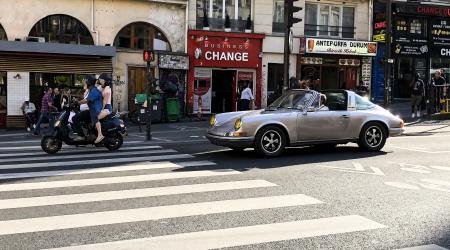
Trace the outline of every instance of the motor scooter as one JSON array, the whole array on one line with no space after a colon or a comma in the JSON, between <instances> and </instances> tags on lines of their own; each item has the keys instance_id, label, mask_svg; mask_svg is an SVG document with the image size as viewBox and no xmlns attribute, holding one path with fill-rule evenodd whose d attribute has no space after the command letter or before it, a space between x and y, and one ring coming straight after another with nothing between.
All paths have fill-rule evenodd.
<instances>
[{"instance_id":1,"label":"motor scooter","mask_svg":"<svg viewBox=\"0 0 450 250\"><path fill-rule=\"evenodd\" d=\"M70 134L69 120L70 112L78 110L79 107L77 102L73 102L65 106L63 110L58 117L55 122L51 133L43 137L41 141L41 147L47 154L56 154L62 147L63 142L68 145L77 146L93 145L97 147L105 146L108 150L113 151L120 149L123 143L123 136L127 136L127 130L123 121L124 120L119 119L120 114L111 114L100 120L102 129L102 133L105 137L103 141L95 145L95 140L97 136L97 132L94 126L90 124L82 124L83 130L85 133L85 140L78 141L73 139Z\"/></svg>"}]
</instances>

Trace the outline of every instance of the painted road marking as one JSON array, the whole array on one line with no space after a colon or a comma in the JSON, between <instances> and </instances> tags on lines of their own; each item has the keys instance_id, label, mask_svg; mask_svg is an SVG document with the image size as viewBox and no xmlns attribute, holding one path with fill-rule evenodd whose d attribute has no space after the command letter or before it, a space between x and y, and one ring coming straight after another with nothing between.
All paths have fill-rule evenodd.
<instances>
[{"instance_id":1,"label":"painted road marking","mask_svg":"<svg viewBox=\"0 0 450 250\"><path fill-rule=\"evenodd\" d=\"M247 245L289 240L336 234L385 228L385 226L361 216L355 215L334 217L298 221L268 224L213 230L170 235L138 239L77 246L72 246L59 249L76 250L83 250L94 249L98 250L121 249L128 249L143 250L150 249L173 250L177 249L196 250L201 250L222 248L235 247Z\"/></svg>"},{"instance_id":2,"label":"painted road marking","mask_svg":"<svg viewBox=\"0 0 450 250\"><path fill-rule=\"evenodd\" d=\"M94 226L157 220L163 219L202 215L244 211L274 208L319 204L323 202L302 194L296 194L294 195L288 195L264 197L205 202L143 208L100 212L68 215L45 217L23 219L4 221L0 221L0 235L4 235L66 229ZM376 224L377 229L383 225ZM365 227L368 221L364 221ZM376 226L371 223L372 228Z\"/></svg>"},{"instance_id":3,"label":"painted road marking","mask_svg":"<svg viewBox=\"0 0 450 250\"><path fill-rule=\"evenodd\" d=\"M410 147L400 147L391 145L387 146L390 147L405 150L417 152L431 154L439 154L450 153L450 151L431 151L419 149L414 148Z\"/></svg>"},{"instance_id":4,"label":"painted road marking","mask_svg":"<svg viewBox=\"0 0 450 250\"><path fill-rule=\"evenodd\" d=\"M408 248L396 249L399 250L449 250L446 248L444 248L434 244L430 244L432 245L425 245L413 247Z\"/></svg>"},{"instance_id":5,"label":"painted road marking","mask_svg":"<svg viewBox=\"0 0 450 250\"><path fill-rule=\"evenodd\" d=\"M16 158L0 159L2 163L23 162L42 161L50 161L55 159L58 160L68 159L91 158L101 158L107 156L134 156L139 155L160 154L171 153L175 153L178 151L171 149L162 149L160 150L133 151L129 152L127 151L121 152L119 151L111 153L107 153L105 152L89 154L77 155L50 155L34 157L24 158ZM115 158L109 158L111 160Z\"/></svg>"},{"instance_id":6,"label":"painted road marking","mask_svg":"<svg viewBox=\"0 0 450 250\"><path fill-rule=\"evenodd\" d=\"M70 204L92 202L138 198L171 195L180 194L197 193L219 191L245 189L269 187L273 187L277 185L264 180L248 180L244 181L236 181L215 183L211 183L187 185L161 187L140 189L100 192L64 195L24 198L0 200L0 209L22 208L27 207L44 206L64 204Z\"/></svg>"},{"instance_id":7,"label":"painted road marking","mask_svg":"<svg viewBox=\"0 0 450 250\"><path fill-rule=\"evenodd\" d=\"M44 189L68 187L89 186L95 185L114 184L124 183L139 182L162 180L186 178L219 176L228 175L241 174L241 172L230 169L225 169L221 170L208 170L200 171L178 172L163 173L159 174L137 175L114 177L107 177L86 179L68 180L56 181L38 182L24 183L6 184L0 185L0 192L9 191L16 191L40 189Z\"/></svg>"},{"instance_id":8,"label":"painted road marking","mask_svg":"<svg viewBox=\"0 0 450 250\"><path fill-rule=\"evenodd\" d=\"M74 148L70 150L64 149L66 150L61 150L55 158L57 158L63 155L71 154L76 153L96 153L98 152L109 153L108 149L102 148L91 148L87 149L83 148L82 149ZM10 153L0 154L0 159L1 157L24 156L37 156L35 155L49 156L48 154L42 151L43 152L32 152L20 153L16 152L14 153ZM160 149L163 147L159 146L138 146L136 147L123 147L118 151L116 152L123 152L131 150L139 150L156 149Z\"/></svg>"},{"instance_id":9,"label":"painted road marking","mask_svg":"<svg viewBox=\"0 0 450 250\"><path fill-rule=\"evenodd\" d=\"M176 159L180 159L193 158L193 156L186 154L175 154L171 155L167 155L149 156L126 158L117 158L99 159L89 160L69 161L65 161L42 163L34 163L16 164L0 165L0 169L16 169L28 168L51 167L55 167L72 165L76 166L96 164L121 163L131 162L150 161L172 160Z\"/></svg>"},{"instance_id":10,"label":"painted road marking","mask_svg":"<svg viewBox=\"0 0 450 250\"><path fill-rule=\"evenodd\" d=\"M0 142L0 146L2 144L19 144L23 143L32 144L40 144L41 142L40 138L39 140L24 140L8 141L4 141ZM124 144L133 144L142 143L142 141L124 141ZM0 148L1 150L1 146Z\"/></svg>"},{"instance_id":11,"label":"painted road marking","mask_svg":"<svg viewBox=\"0 0 450 250\"><path fill-rule=\"evenodd\" d=\"M414 185L409 184L400 182L385 182L386 185L398 188L414 190L419 190L420 188Z\"/></svg>"},{"instance_id":12,"label":"painted road marking","mask_svg":"<svg viewBox=\"0 0 450 250\"><path fill-rule=\"evenodd\" d=\"M44 177L55 176L74 175L87 174L102 173L117 172L139 170L145 170L167 168L194 167L201 166L205 166L216 165L215 163L208 161L189 161L185 162L174 163L170 162L153 162L130 164L120 166L106 167L96 168L78 169L64 170L44 171L32 172L18 173L14 173L0 174L0 180L5 179L14 179L25 178Z\"/></svg>"},{"instance_id":13,"label":"painted road marking","mask_svg":"<svg viewBox=\"0 0 450 250\"><path fill-rule=\"evenodd\" d=\"M353 168L341 167L330 166L322 165L319 166L323 167L328 168L339 171L353 173L365 174L374 175L384 176L385 174L378 168L374 167L370 167L371 172L367 172L366 168L363 167L361 163L358 163L352 162Z\"/></svg>"}]
</instances>

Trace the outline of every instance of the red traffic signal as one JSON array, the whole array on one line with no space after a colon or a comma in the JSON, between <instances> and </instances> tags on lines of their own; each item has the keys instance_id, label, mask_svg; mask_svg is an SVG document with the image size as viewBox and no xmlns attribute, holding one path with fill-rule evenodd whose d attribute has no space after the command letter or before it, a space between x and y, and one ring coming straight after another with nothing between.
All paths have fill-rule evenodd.
<instances>
[{"instance_id":1,"label":"red traffic signal","mask_svg":"<svg viewBox=\"0 0 450 250\"><path fill-rule=\"evenodd\" d=\"M150 50L144 50L143 55L143 60L146 62L152 62L154 59L154 52Z\"/></svg>"}]
</instances>

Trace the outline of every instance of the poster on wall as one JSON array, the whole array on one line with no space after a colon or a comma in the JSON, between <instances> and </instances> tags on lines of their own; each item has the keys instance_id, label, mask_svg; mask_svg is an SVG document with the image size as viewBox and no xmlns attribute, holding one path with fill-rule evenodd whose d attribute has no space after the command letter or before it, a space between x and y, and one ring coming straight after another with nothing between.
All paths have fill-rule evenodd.
<instances>
[{"instance_id":1,"label":"poster on wall","mask_svg":"<svg viewBox=\"0 0 450 250\"><path fill-rule=\"evenodd\" d=\"M431 32L432 40L434 45L450 45L450 21L446 20L438 19L434 19L432 22L432 27Z\"/></svg>"},{"instance_id":2,"label":"poster on wall","mask_svg":"<svg viewBox=\"0 0 450 250\"><path fill-rule=\"evenodd\" d=\"M194 114L198 114L200 110L202 114L211 114L211 99L212 94L211 83L211 74L212 74L210 69L195 69L194 74Z\"/></svg>"}]
</instances>

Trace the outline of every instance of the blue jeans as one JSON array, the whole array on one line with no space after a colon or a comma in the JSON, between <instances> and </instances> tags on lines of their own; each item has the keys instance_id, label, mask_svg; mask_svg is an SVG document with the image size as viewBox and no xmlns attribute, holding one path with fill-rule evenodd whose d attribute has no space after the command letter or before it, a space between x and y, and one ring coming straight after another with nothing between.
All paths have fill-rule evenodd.
<instances>
[{"instance_id":1,"label":"blue jeans","mask_svg":"<svg viewBox=\"0 0 450 250\"><path fill-rule=\"evenodd\" d=\"M53 115L49 112L42 112L39 117L38 121L34 130L34 134L40 134L40 129L41 123L45 122L43 121L48 121L50 126L53 126Z\"/></svg>"}]
</instances>

